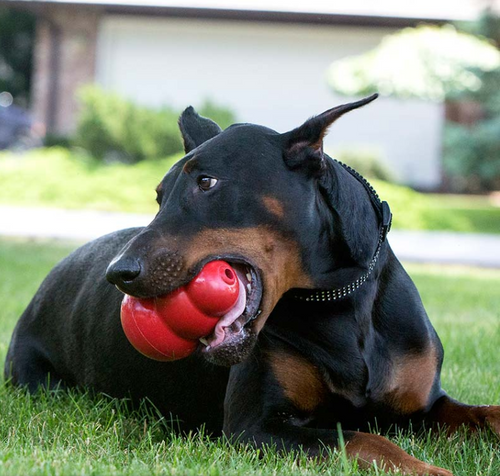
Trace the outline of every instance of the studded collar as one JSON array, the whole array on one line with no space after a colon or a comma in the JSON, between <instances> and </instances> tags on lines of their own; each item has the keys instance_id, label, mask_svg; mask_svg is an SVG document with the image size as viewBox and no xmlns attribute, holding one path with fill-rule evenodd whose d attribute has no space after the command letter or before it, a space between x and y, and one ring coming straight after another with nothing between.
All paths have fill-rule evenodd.
<instances>
[{"instance_id":1,"label":"studded collar","mask_svg":"<svg viewBox=\"0 0 500 476\"><path fill-rule=\"evenodd\" d=\"M339 161L335 161L338 163L364 186L377 213L380 223L379 233L377 247L365 273L360 276L354 281L346 285L339 288L322 290L313 290L309 292L302 290L293 294L293 298L301 301L310 302L329 302L341 299L351 294L363 285L371 274L378 260L382 246L391 227L392 219L392 214L389 206L386 201L381 201L378 195L374 189L365 178L349 166Z\"/></svg>"}]
</instances>

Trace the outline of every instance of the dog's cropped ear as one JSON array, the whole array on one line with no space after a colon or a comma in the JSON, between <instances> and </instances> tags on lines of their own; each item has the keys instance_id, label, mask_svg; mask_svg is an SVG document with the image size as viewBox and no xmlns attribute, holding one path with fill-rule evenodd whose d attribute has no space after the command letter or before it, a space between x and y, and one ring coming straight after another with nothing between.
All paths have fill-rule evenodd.
<instances>
[{"instance_id":1,"label":"dog's cropped ear","mask_svg":"<svg viewBox=\"0 0 500 476\"><path fill-rule=\"evenodd\" d=\"M185 152L187 153L194 149L203 143L219 134L222 130L215 122L198 114L192 106L185 109L179 118L178 123L183 139Z\"/></svg>"},{"instance_id":2,"label":"dog's cropped ear","mask_svg":"<svg viewBox=\"0 0 500 476\"><path fill-rule=\"evenodd\" d=\"M339 118L346 113L352 110L363 106L371 102L377 98L378 94L377 93L358 101L341 105L326 111L320 115L312 117L299 127L285 134L286 142L284 156L286 164L292 169L303 167L312 172L316 172L322 170L324 164L323 139L327 132L329 127Z\"/></svg>"}]
</instances>

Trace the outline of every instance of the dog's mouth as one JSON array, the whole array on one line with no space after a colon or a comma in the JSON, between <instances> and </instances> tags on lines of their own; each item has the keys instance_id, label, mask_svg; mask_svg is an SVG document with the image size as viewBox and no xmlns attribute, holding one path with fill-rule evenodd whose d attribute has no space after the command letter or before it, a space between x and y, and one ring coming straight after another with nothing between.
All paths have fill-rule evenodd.
<instances>
[{"instance_id":1,"label":"dog's mouth","mask_svg":"<svg viewBox=\"0 0 500 476\"><path fill-rule=\"evenodd\" d=\"M230 311L220 318L214 330L210 335L200 338L200 351L209 360L222 365L232 365L243 358L237 358L237 354L255 340L256 336L252 325L261 313L260 305L262 301L263 291L260 275L254 266L244 259L228 259L222 258L232 266L236 273L239 283L239 294L236 303ZM232 354L232 358L228 359L228 354Z\"/></svg>"}]
</instances>

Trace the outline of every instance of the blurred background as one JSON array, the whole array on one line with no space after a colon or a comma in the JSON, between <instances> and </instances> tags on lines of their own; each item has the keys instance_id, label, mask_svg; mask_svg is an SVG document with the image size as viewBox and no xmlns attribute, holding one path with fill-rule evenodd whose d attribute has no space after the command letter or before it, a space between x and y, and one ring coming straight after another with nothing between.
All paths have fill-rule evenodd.
<instances>
[{"instance_id":1,"label":"blurred background","mask_svg":"<svg viewBox=\"0 0 500 476\"><path fill-rule=\"evenodd\" d=\"M169 167L183 154L176 122L180 111L190 104L225 127L234 122L255 122L284 133L326 109L376 91L382 96L373 104L340 120L325 140L325 151L369 177L384 200L392 204L395 229L500 234L500 1L494 0L346 1L246 0L122 0L0 0L0 150L0 234L91 238L103 231L129 223L128 219L108 212L137 213L129 222L144 223L155 213L154 188ZM99 215L65 214L61 211L78 209L107 212ZM92 223L102 220L101 228L92 230L85 219Z\"/></svg>"}]
</instances>

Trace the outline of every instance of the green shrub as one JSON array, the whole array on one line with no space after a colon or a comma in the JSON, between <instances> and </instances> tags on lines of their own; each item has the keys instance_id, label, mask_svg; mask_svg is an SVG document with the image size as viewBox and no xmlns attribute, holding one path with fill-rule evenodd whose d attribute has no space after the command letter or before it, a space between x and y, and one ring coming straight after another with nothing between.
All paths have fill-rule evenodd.
<instances>
[{"instance_id":1,"label":"green shrub","mask_svg":"<svg viewBox=\"0 0 500 476\"><path fill-rule=\"evenodd\" d=\"M390 182L394 182L394 175L383 161L378 152L371 149L354 149L350 150L341 150L331 156L353 168L362 175L369 179L378 179Z\"/></svg>"},{"instance_id":2,"label":"green shrub","mask_svg":"<svg viewBox=\"0 0 500 476\"><path fill-rule=\"evenodd\" d=\"M157 110L136 104L114 93L107 92L96 86L85 86L80 90L79 95L82 107L78 122L75 144L86 150L97 159L107 161L119 161L129 163L134 163L147 159L156 159L165 157L182 151L182 143L177 123L180 112L168 107L163 107ZM209 117L220 123L221 127L226 127L234 121L234 116L228 109L217 106L208 100L200 109L200 113Z\"/></svg>"},{"instance_id":3,"label":"green shrub","mask_svg":"<svg viewBox=\"0 0 500 476\"><path fill-rule=\"evenodd\" d=\"M233 111L228 108L218 105L207 98L201 106L202 107L197 108L198 113L213 120L223 129L225 129L236 122L236 117Z\"/></svg>"},{"instance_id":4,"label":"green shrub","mask_svg":"<svg viewBox=\"0 0 500 476\"><path fill-rule=\"evenodd\" d=\"M88 86L81 89L79 93L79 98L82 104L82 109L79 117L75 143L90 152L95 158L108 160L115 159L125 162L135 163L148 158L160 158L182 151L182 145L177 125L177 113L167 107L157 111L137 105L113 93L106 92L95 86Z\"/></svg>"}]
</instances>

